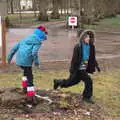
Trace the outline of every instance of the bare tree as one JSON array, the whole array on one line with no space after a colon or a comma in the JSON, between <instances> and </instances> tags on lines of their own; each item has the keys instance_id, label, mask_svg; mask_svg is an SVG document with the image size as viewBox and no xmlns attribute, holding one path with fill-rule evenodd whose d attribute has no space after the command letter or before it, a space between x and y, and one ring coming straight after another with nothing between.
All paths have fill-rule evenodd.
<instances>
[{"instance_id":1,"label":"bare tree","mask_svg":"<svg viewBox=\"0 0 120 120\"><path fill-rule=\"evenodd\" d=\"M14 0L9 0L10 7L11 13L12 14L14 14L14 10L13 5Z\"/></svg>"},{"instance_id":2,"label":"bare tree","mask_svg":"<svg viewBox=\"0 0 120 120\"><path fill-rule=\"evenodd\" d=\"M52 13L51 18L58 19L60 17L59 13L58 9L59 11L59 6L60 0L52 0L53 8L53 9Z\"/></svg>"},{"instance_id":3,"label":"bare tree","mask_svg":"<svg viewBox=\"0 0 120 120\"><path fill-rule=\"evenodd\" d=\"M48 5L48 2L50 1L46 0L37 0L37 3L36 3L38 6L39 13L38 18L38 20L47 21L48 21L48 17L47 12L49 3Z\"/></svg>"},{"instance_id":4,"label":"bare tree","mask_svg":"<svg viewBox=\"0 0 120 120\"><path fill-rule=\"evenodd\" d=\"M22 0L18 0L19 10L19 19L21 24L22 20L22 16L21 11L21 6L20 1Z\"/></svg>"},{"instance_id":5,"label":"bare tree","mask_svg":"<svg viewBox=\"0 0 120 120\"><path fill-rule=\"evenodd\" d=\"M37 8L36 4L36 0L32 0L33 6L34 16L36 17L37 16L36 13Z\"/></svg>"}]
</instances>

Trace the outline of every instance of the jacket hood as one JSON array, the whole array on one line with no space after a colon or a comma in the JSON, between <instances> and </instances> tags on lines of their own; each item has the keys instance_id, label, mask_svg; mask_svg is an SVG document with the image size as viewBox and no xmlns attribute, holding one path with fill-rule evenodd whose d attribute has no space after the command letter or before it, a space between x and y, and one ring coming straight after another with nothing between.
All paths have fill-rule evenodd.
<instances>
[{"instance_id":1,"label":"jacket hood","mask_svg":"<svg viewBox=\"0 0 120 120\"><path fill-rule=\"evenodd\" d=\"M47 36L46 36L45 32L39 29L35 29L33 33L34 34L37 36L39 41L42 41L47 40Z\"/></svg>"},{"instance_id":2,"label":"jacket hood","mask_svg":"<svg viewBox=\"0 0 120 120\"><path fill-rule=\"evenodd\" d=\"M27 37L23 39L26 44L41 44L41 41L43 41L47 39L47 38L46 34L42 31L38 29L35 29L33 33L34 34L32 34Z\"/></svg>"},{"instance_id":3,"label":"jacket hood","mask_svg":"<svg viewBox=\"0 0 120 120\"><path fill-rule=\"evenodd\" d=\"M78 30L79 42L82 43L86 35L89 35L90 39L90 44L93 44L95 40L95 32L92 30L80 30L79 32Z\"/></svg>"}]
</instances>

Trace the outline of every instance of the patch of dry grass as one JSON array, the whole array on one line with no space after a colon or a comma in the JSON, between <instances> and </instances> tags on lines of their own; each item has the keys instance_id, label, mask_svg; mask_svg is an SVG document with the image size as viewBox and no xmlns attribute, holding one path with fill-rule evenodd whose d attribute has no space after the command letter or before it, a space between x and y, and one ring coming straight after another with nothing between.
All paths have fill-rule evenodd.
<instances>
[{"instance_id":1,"label":"patch of dry grass","mask_svg":"<svg viewBox=\"0 0 120 120\"><path fill-rule=\"evenodd\" d=\"M90 76L93 78L94 82L94 97L96 101L97 102L103 105L105 112L105 114L112 117L115 116L119 116L120 110L120 81L119 83L120 77L120 71L114 71L110 72L101 72L99 75L98 73L94 75ZM69 75L69 73L65 71L55 71L41 72L37 70L38 71L34 71L34 80L35 86L40 89L53 89L53 80L56 78L67 78ZM12 74L8 73L4 73L0 75L0 88L17 87L21 87L21 80L22 74L18 73L14 73ZM69 91L75 93L81 93L83 89L84 86L82 82L80 83L82 84L78 84L72 87L65 89L60 89L63 91Z\"/></svg>"}]
</instances>

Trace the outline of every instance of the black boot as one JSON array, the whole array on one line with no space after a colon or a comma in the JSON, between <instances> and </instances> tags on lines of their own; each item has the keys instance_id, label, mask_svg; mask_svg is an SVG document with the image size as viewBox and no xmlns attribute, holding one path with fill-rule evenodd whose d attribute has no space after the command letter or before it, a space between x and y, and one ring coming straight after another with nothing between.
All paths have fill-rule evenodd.
<instances>
[{"instance_id":1,"label":"black boot","mask_svg":"<svg viewBox=\"0 0 120 120\"><path fill-rule=\"evenodd\" d=\"M89 98L83 97L83 101L87 103L94 104L95 104L95 101L92 100L92 98Z\"/></svg>"},{"instance_id":2,"label":"black boot","mask_svg":"<svg viewBox=\"0 0 120 120\"><path fill-rule=\"evenodd\" d=\"M54 79L54 87L55 91L58 87L61 87L62 80L60 80Z\"/></svg>"},{"instance_id":3,"label":"black boot","mask_svg":"<svg viewBox=\"0 0 120 120\"><path fill-rule=\"evenodd\" d=\"M27 96L27 103L34 106L38 104L38 100L37 100L36 96Z\"/></svg>"}]
</instances>

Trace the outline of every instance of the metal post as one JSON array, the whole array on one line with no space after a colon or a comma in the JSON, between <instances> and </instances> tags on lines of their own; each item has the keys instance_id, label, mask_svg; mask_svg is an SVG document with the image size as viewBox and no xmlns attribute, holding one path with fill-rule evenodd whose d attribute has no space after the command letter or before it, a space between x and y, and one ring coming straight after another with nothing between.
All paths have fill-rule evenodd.
<instances>
[{"instance_id":1,"label":"metal post","mask_svg":"<svg viewBox=\"0 0 120 120\"><path fill-rule=\"evenodd\" d=\"M5 20L2 20L2 65L5 66L6 64L6 27Z\"/></svg>"},{"instance_id":2,"label":"metal post","mask_svg":"<svg viewBox=\"0 0 120 120\"><path fill-rule=\"evenodd\" d=\"M74 25L72 25L72 30L74 30Z\"/></svg>"},{"instance_id":3,"label":"metal post","mask_svg":"<svg viewBox=\"0 0 120 120\"><path fill-rule=\"evenodd\" d=\"M1 38L1 42L0 40L1 44L2 45L0 45L2 50L2 54L1 58L2 64L4 67L6 64L6 21L5 21L7 14L7 1L5 0L1 0L0 3L0 14L1 18L0 16L1 21L0 25L1 23L1 29L0 27L1 31L0 29L1 34L0 32L1 36L0 34Z\"/></svg>"}]
</instances>

